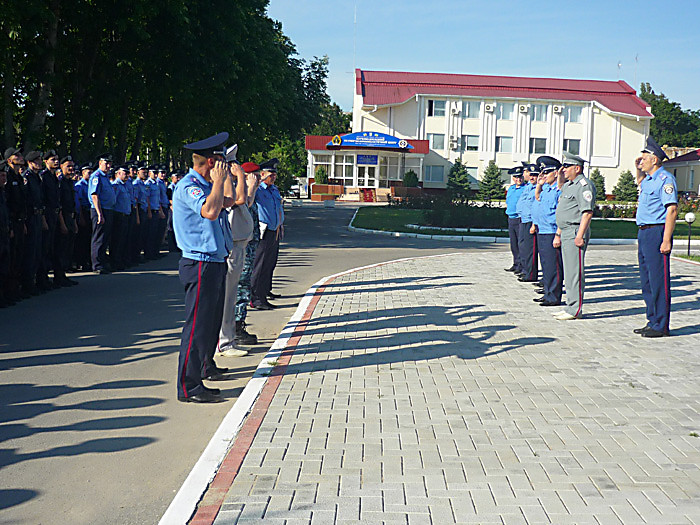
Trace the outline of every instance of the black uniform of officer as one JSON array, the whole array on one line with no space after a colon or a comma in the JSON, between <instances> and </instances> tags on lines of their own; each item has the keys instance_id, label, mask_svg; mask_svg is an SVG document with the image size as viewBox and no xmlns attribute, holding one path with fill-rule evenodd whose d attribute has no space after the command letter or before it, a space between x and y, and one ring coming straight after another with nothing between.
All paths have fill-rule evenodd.
<instances>
[{"instance_id":1,"label":"black uniform of officer","mask_svg":"<svg viewBox=\"0 0 700 525\"><path fill-rule=\"evenodd\" d=\"M6 203L5 191L4 190L7 180L7 165L3 159L0 163L0 308L15 304L9 297L9 288L8 283L10 256L10 225L9 212Z\"/></svg>"},{"instance_id":2,"label":"black uniform of officer","mask_svg":"<svg viewBox=\"0 0 700 525\"><path fill-rule=\"evenodd\" d=\"M24 290L31 294L36 294L44 291L37 288L36 278L42 251L42 232L48 228L44 219L44 207L42 195L42 183L39 174L41 170L41 152L33 151L26 155L28 167L22 174L27 191L26 209L27 219L26 224L27 230L22 265L22 283Z\"/></svg>"},{"instance_id":3,"label":"black uniform of officer","mask_svg":"<svg viewBox=\"0 0 700 525\"><path fill-rule=\"evenodd\" d=\"M20 284L22 280L22 264L25 248L27 209L27 192L21 172L21 166L26 162L17 148L8 148L5 152L5 158L8 162L7 169L7 182L4 190L9 216L11 233L10 240L10 251L8 283L8 294L10 299L15 300L29 297L28 293L21 289Z\"/></svg>"},{"instance_id":4,"label":"black uniform of officer","mask_svg":"<svg viewBox=\"0 0 700 525\"><path fill-rule=\"evenodd\" d=\"M66 273L71 267L75 238L77 233L76 212L76 199L73 176L75 167L71 156L65 156L61 161L61 173L58 178L60 210L58 227L55 235L54 258L54 283L63 286L73 286L79 283L67 278Z\"/></svg>"}]
</instances>

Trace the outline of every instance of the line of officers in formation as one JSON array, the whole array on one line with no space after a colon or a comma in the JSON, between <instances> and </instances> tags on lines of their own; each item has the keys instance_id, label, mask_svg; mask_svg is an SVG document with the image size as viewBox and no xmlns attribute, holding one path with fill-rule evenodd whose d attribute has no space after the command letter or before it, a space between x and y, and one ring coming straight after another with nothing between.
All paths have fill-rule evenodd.
<instances>
[{"instance_id":1,"label":"line of officers in formation","mask_svg":"<svg viewBox=\"0 0 700 525\"><path fill-rule=\"evenodd\" d=\"M550 156L539 156L534 164L525 163L509 170L513 183L508 189L506 197L506 210L513 263L506 271L516 273L519 281L533 283L541 296L532 300L545 307L562 305L562 294L567 291L563 310L553 313L556 320L572 320L582 318L585 283L585 255L591 236L591 222L596 199L595 187L583 173L585 161L579 156L564 152L563 163ZM674 176L661 166L667 155L652 138L648 137L641 156L635 160L640 191L636 220L638 227L638 258L643 297L646 307L647 324L633 331L644 337L661 337L669 335L671 294L670 279L670 255L677 214L677 188ZM543 276L538 280L540 264Z\"/></svg>"},{"instance_id":2,"label":"line of officers in formation","mask_svg":"<svg viewBox=\"0 0 700 525\"><path fill-rule=\"evenodd\" d=\"M98 167L88 164L77 166L71 155L60 158L54 150L44 152L32 151L24 155L17 148L8 148L0 165L0 255L0 306L9 306L20 300L61 287L78 285L77 281L69 279L65 273L73 271L93 271L100 274L123 270L141 262L162 257L160 251L170 218L170 198L180 173L174 171L168 184L165 166L150 166L134 163L114 168L110 155L102 155L97 159ZM169 246L176 247L172 238Z\"/></svg>"}]
</instances>

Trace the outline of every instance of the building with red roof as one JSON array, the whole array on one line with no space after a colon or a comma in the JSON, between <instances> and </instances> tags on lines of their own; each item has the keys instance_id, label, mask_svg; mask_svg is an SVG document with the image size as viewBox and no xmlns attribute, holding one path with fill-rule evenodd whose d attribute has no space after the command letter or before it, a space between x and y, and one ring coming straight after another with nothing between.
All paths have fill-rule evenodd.
<instances>
[{"instance_id":1,"label":"building with red roof","mask_svg":"<svg viewBox=\"0 0 700 525\"><path fill-rule=\"evenodd\" d=\"M663 164L664 168L674 175L677 182L677 186L680 191L690 191L700 195L700 181L697 180L696 173L700 174L700 148L668 160Z\"/></svg>"},{"instance_id":2,"label":"building with red roof","mask_svg":"<svg viewBox=\"0 0 700 525\"><path fill-rule=\"evenodd\" d=\"M361 70L356 69L352 130L354 139L365 133L393 137L393 145L402 140L414 146L412 150L362 150L362 143L340 141L337 146L321 137L307 137L310 179L318 166L325 164L332 175L342 175L345 186L386 188L401 181L404 172L410 169L417 172L424 188L445 188L450 168L458 158L466 165L476 188L489 162L494 161L503 171L525 162L533 162L539 155L550 155L561 159L564 149L587 160L586 172L597 167L605 177L607 187L612 188L623 170L634 170L634 161L644 145L652 116L648 104L638 97L634 89L623 81L608 81ZM504 174L504 184L510 181Z\"/></svg>"}]
</instances>

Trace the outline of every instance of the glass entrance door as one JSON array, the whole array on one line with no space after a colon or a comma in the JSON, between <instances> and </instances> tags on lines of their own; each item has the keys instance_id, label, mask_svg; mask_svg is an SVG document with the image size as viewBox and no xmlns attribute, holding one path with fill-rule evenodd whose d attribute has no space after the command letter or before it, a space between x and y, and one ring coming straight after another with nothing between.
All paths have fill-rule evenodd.
<instances>
[{"instance_id":1,"label":"glass entrance door","mask_svg":"<svg viewBox=\"0 0 700 525\"><path fill-rule=\"evenodd\" d=\"M376 188L378 180L377 179L377 166L358 166L358 187L363 188Z\"/></svg>"}]
</instances>

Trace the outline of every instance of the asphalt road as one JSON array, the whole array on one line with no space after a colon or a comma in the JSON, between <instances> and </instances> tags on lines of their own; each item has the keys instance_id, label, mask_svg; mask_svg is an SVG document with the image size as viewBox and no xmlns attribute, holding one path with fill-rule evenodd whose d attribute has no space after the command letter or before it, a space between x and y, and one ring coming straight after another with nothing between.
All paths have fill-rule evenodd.
<instances>
[{"instance_id":1,"label":"asphalt road","mask_svg":"<svg viewBox=\"0 0 700 525\"><path fill-rule=\"evenodd\" d=\"M222 358L218 364L238 369L233 381L218 383L227 402L208 406L177 403L175 382L178 348L183 312L183 291L177 276L177 258L175 254L127 272L103 276L76 274L80 286L58 290L23 302L0 312L0 524L70 523L75 524L148 524L157 522L260 361L294 311L301 296L320 278L346 269L399 258L476 249L503 250L507 247L467 245L435 241L371 236L349 232L346 227L356 207L346 206L329 209L307 203L302 207L287 207L287 231L275 277L275 291L285 295L273 312L251 312L249 331L259 335L260 343L247 358Z\"/></svg>"}]
</instances>

